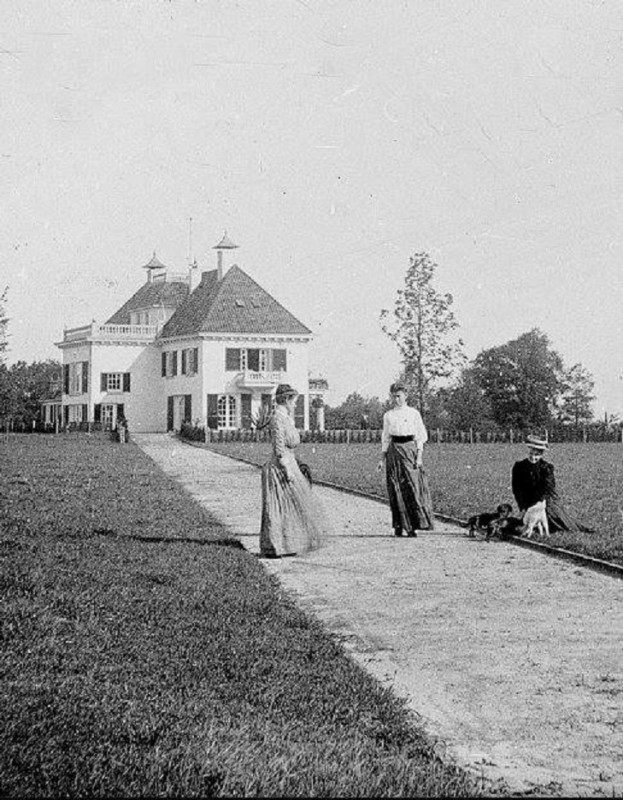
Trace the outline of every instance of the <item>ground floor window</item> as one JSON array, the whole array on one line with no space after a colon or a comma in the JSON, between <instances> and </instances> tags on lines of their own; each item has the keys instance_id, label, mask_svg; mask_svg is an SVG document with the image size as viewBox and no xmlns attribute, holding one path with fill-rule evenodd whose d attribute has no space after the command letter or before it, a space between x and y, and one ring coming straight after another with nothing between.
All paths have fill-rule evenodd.
<instances>
[{"instance_id":1,"label":"ground floor window","mask_svg":"<svg viewBox=\"0 0 623 800\"><path fill-rule=\"evenodd\" d=\"M115 404L102 404L101 409L101 416L100 418L102 426L106 429L112 428L115 421Z\"/></svg>"},{"instance_id":2,"label":"ground floor window","mask_svg":"<svg viewBox=\"0 0 623 800\"><path fill-rule=\"evenodd\" d=\"M218 413L218 428L237 428L236 409L236 397L231 395L221 395L218 399L217 409Z\"/></svg>"}]
</instances>

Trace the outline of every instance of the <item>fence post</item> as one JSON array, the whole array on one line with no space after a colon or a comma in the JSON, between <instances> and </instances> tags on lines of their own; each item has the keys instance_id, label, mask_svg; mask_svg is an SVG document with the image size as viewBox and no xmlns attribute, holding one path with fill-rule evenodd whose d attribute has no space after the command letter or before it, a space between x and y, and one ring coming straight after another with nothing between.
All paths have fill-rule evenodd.
<instances>
[{"instance_id":1,"label":"fence post","mask_svg":"<svg viewBox=\"0 0 623 800\"><path fill-rule=\"evenodd\" d=\"M469 432L470 440L470 444L473 444L474 442L473 429L471 426Z\"/></svg>"},{"instance_id":2,"label":"fence post","mask_svg":"<svg viewBox=\"0 0 623 800\"><path fill-rule=\"evenodd\" d=\"M348 429L346 431L346 443L349 444L351 440L351 431L352 430Z\"/></svg>"},{"instance_id":3,"label":"fence post","mask_svg":"<svg viewBox=\"0 0 623 800\"><path fill-rule=\"evenodd\" d=\"M513 430L511 427L509 430L509 442L512 444L514 441L514 437Z\"/></svg>"}]
</instances>

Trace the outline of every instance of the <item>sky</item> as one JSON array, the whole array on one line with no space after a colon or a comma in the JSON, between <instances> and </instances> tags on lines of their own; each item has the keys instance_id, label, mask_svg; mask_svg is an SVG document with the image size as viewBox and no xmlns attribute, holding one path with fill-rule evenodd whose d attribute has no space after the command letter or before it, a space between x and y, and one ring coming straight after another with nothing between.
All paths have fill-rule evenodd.
<instances>
[{"instance_id":1,"label":"sky","mask_svg":"<svg viewBox=\"0 0 623 800\"><path fill-rule=\"evenodd\" d=\"M392 308L414 252L427 252L436 264L435 288L450 294L468 357L539 327L569 367L580 361L595 377L595 414L623 413L623 262L621 196L623 173L623 7L619 0L346 0L50 0L43 3L3 0L0 36L0 289L7 285L11 361L59 358L63 329L106 319L146 280L142 267L154 253L173 270L185 271L190 254L206 270L216 267L214 247L225 231L238 246L234 261L314 332L310 368L329 381L328 403L337 404L352 392L384 398L400 367L398 349L381 330L380 310Z\"/></svg>"}]
</instances>

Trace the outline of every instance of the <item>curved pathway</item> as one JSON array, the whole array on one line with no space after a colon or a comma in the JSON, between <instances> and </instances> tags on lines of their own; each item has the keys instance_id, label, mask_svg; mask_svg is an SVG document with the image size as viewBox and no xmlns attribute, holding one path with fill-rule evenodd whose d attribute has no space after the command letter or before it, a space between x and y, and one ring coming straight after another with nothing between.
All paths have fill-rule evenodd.
<instances>
[{"instance_id":1,"label":"curved pathway","mask_svg":"<svg viewBox=\"0 0 623 800\"><path fill-rule=\"evenodd\" d=\"M302 557L261 561L297 599L300 605L323 621L363 667L405 699L447 756L492 781L503 779L514 793L531 792L586 796L610 796L623 794L623 583L616 579L506 543L467 539L462 530L449 525L414 539L392 537L389 509L377 502L315 486L335 524L334 534L325 548ZM163 435L134 436L139 446L237 536L250 552L258 553L261 497L259 469Z\"/></svg>"}]
</instances>

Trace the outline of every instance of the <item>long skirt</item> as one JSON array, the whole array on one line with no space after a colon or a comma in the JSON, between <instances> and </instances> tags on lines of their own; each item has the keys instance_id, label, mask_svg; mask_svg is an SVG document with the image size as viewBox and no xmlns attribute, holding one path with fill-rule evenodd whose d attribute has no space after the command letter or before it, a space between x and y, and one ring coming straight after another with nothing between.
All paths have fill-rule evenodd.
<instances>
[{"instance_id":1,"label":"long skirt","mask_svg":"<svg viewBox=\"0 0 623 800\"><path fill-rule=\"evenodd\" d=\"M417 451L415 443L411 441L403 443L391 442L386 454L386 479L394 529L400 528L407 532L413 532L417 530L433 530L434 525L431 495L426 474L423 468L416 467Z\"/></svg>"},{"instance_id":2,"label":"long skirt","mask_svg":"<svg viewBox=\"0 0 623 800\"><path fill-rule=\"evenodd\" d=\"M287 454L288 465L292 480L288 482L285 472L278 459L273 455L262 469L262 516L260 536L260 551L262 555L270 557L302 553L319 548L328 535L329 527L323 508L315 496L309 482L303 475L293 454Z\"/></svg>"},{"instance_id":3,"label":"long skirt","mask_svg":"<svg viewBox=\"0 0 623 800\"><path fill-rule=\"evenodd\" d=\"M594 529L584 525L574 518L566 509L557 494L550 494L546 500L546 511L549 527L551 531L564 531L594 533Z\"/></svg>"}]
</instances>

